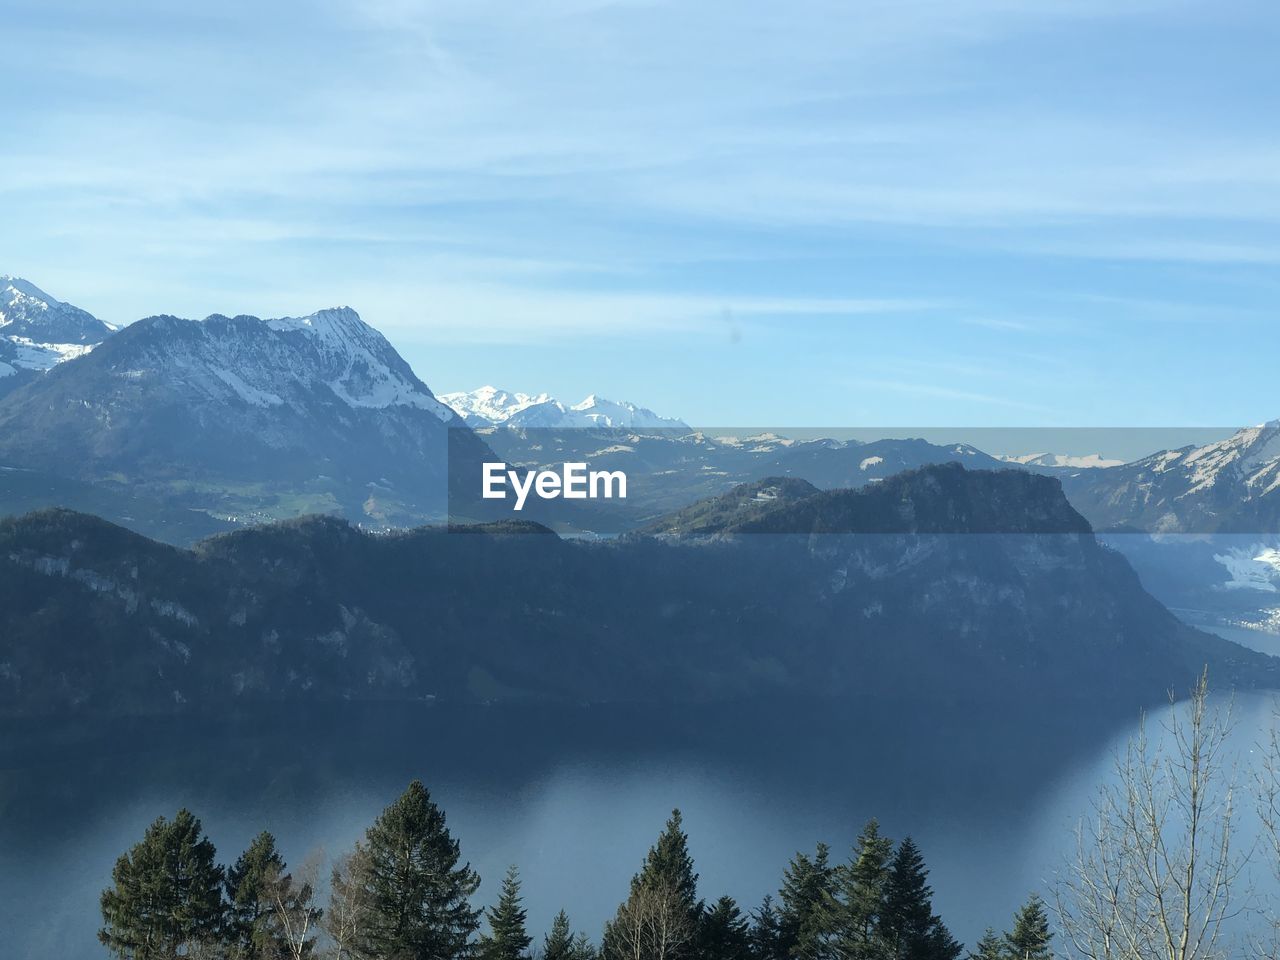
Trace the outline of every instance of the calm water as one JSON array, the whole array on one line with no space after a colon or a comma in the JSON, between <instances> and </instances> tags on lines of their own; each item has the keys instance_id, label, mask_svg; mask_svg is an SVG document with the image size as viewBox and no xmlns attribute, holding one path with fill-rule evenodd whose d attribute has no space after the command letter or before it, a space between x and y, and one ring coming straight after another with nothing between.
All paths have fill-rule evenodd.
<instances>
[{"instance_id":1,"label":"calm water","mask_svg":"<svg viewBox=\"0 0 1280 960\"><path fill-rule=\"evenodd\" d=\"M286 857L297 864L318 846L331 854L345 850L411 777L422 777L446 811L464 852L486 879L480 894L488 902L507 863L521 866L531 926L541 932L561 905L593 937L627 891L627 883L674 805L683 809L705 897L729 893L747 907L777 888L787 858L823 838L842 856L864 819L876 814L891 835L913 834L928 857L939 910L957 935L971 942L987 924L1001 926L1031 890L1044 890L1070 842L1070 833L1136 718L1137 710L1002 707L955 709L772 703L699 709L567 710L524 708L453 710L429 706L331 711L314 717L265 713L222 724L136 724L69 737L46 730L0 729L0 927L7 958L103 957L96 940L97 899L115 860L154 817L187 805L202 818L225 863L263 827L276 833ZM1238 702L1238 741L1245 754L1270 718L1270 700L1254 696Z\"/></svg>"}]
</instances>

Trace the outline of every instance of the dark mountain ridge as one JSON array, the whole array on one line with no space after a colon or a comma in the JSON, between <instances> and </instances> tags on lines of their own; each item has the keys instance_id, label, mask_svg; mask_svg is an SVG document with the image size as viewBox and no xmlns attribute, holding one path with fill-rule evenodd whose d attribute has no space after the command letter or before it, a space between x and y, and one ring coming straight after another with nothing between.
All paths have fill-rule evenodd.
<instances>
[{"instance_id":1,"label":"dark mountain ridge","mask_svg":"<svg viewBox=\"0 0 1280 960\"><path fill-rule=\"evenodd\" d=\"M54 510L0 522L0 707L5 715L160 713L193 709L222 711L257 701L534 699L567 702L686 702L769 695L972 701L1000 697L1148 700L1180 688L1206 663L1223 684L1278 685L1275 661L1183 625L1147 594L1122 558L1099 545L1050 481L1028 483L1025 474L929 467L862 496L890 498L899 511L890 525L861 510L834 512L827 494L807 494L775 508L774 523L793 509L810 524L807 532L780 536L714 535L685 540L635 536L612 542L565 541L532 524L507 522L458 533L442 526L374 536L333 518L309 518L216 536L187 551L164 546L92 517ZM974 505L985 496L1001 505L992 522Z\"/></svg>"},{"instance_id":2,"label":"dark mountain ridge","mask_svg":"<svg viewBox=\"0 0 1280 960\"><path fill-rule=\"evenodd\" d=\"M908 470L879 482L856 489L820 490L806 481L777 476L737 486L726 495L697 503L644 528L646 533L673 536L699 536L767 533L812 534L952 534L1092 534L1088 522L1066 501L1058 479L1015 470L971 471L954 462Z\"/></svg>"}]
</instances>

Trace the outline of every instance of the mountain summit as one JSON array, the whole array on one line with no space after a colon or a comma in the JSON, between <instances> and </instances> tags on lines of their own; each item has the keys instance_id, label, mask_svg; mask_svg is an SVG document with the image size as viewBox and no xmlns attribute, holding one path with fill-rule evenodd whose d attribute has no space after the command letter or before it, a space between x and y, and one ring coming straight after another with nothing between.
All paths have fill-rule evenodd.
<instances>
[{"instance_id":1,"label":"mountain summit","mask_svg":"<svg viewBox=\"0 0 1280 960\"><path fill-rule=\"evenodd\" d=\"M38 343L57 344L98 344L112 332L111 327L82 309L55 299L26 280L4 274L0 279L0 333L7 337L21 337Z\"/></svg>"},{"instance_id":2,"label":"mountain summit","mask_svg":"<svg viewBox=\"0 0 1280 960\"><path fill-rule=\"evenodd\" d=\"M439 402L384 337L344 306L297 318L266 319L214 315L199 321L156 315L120 330L76 363L63 364L0 399L0 463L143 491L223 517L254 520L303 512L338 512L355 519L419 521L445 515L449 452L480 456L484 449L450 408Z\"/></svg>"},{"instance_id":3,"label":"mountain summit","mask_svg":"<svg viewBox=\"0 0 1280 960\"><path fill-rule=\"evenodd\" d=\"M473 391L442 394L439 399L455 410L472 427L504 426L526 428L667 429L687 430L689 426L679 419L662 417L650 410L629 402L615 402L593 394L577 404L566 405L545 393L535 394L513 393L491 386L485 386Z\"/></svg>"},{"instance_id":4,"label":"mountain summit","mask_svg":"<svg viewBox=\"0 0 1280 960\"><path fill-rule=\"evenodd\" d=\"M46 371L61 362L82 355L104 340L113 332L111 327L82 309L56 299L23 278L4 275L0 277L0 393L7 392L30 379L32 374Z\"/></svg>"}]
</instances>

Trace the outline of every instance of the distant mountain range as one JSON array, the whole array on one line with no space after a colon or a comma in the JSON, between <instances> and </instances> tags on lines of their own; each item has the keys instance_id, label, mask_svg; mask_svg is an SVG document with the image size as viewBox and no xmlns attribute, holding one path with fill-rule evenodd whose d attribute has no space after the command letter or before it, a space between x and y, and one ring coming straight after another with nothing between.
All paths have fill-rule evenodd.
<instances>
[{"instance_id":1,"label":"distant mountain range","mask_svg":"<svg viewBox=\"0 0 1280 960\"><path fill-rule=\"evenodd\" d=\"M473 428L498 426L549 429L577 429L582 428L687 430L689 426L679 419L661 417L652 411L629 402L614 402L593 394L578 404L567 406L545 393L535 395L508 392L491 386L485 386L473 391L442 394L439 399L458 413Z\"/></svg>"},{"instance_id":2,"label":"distant mountain range","mask_svg":"<svg viewBox=\"0 0 1280 960\"><path fill-rule=\"evenodd\" d=\"M532 524L516 523L372 536L336 519L312 518L221 535L189 551L158 544L93 517L55 510L0 523L0 715L74 714L97 716L196 710L221 714L254 701L414 700L701 701L775 694L953 702L1155 699L1171 687L1182 689L1206 662L1220 683L1270 687L1280 683L1276 661L1183 625L1147 594L1121 556L1100 547L1053 479L1025 473L969 471L953 465L908 472L859 491L824 492L783 477L740 488L659 524L661 538L634 534L611 542L565 541Z\"/></svg>"},{"instance_id":3,"label":"distant mountain range","mask_svg":"<svg viewBox=\"0 0 1280 960\"><path fill-rule=\"evenodd\" d=\"M185 543L223 527L319 512L378 527L401 527L443 519L452 504L455 516L482 519L483 514L449 499L451 481L473 497L480 461L494 456L530 468L574 459L628 472L634 483L629 501L579 515L574 522L607 532L633 529L701 498L723 493L738 483L774 476L802 479L822 489L856 488L926 464L958 462L970 468L1028 470L1062 478L1068 497L1096 528L1172 532L1234 532L1280 530L1280 425L1253 427L1219 443L1164 452L1119 466L1103 458L1039 454L993 457L966 443L938 444L910 438L873 441L793 440L770 434L742 437L711 436L643 407L593 396L577 404L489 387L436 397L381 335L345 306L297 318L210 317L200 322L159 315L118 330L20 278L0 279L0 512L57 504L84 507L171 541Z\"/></svg>"},{"instance_id":4,"label":"distant mountain range","mask_svg":"<svg viewBox=\"0 0 1280 960\"><path fill-rule=\"evenodd\" d=\"M1162 451L1124 465L1102 471L1078 474L1065 482L1071 501L1099 528L1135 529L1158 533L1243 533L1280 532L1280 420L1241 430L1225 440L1202 446L1190 446Z\"/></svg>"},{"instance_id":5,"label":"distant mountain range","mask_svg":"<svg viewBox=\"0 0 1280 960\"><path fill-rule=\"evenodd\" d=\"M1073 469L1097 469L1124 465L1124 460L1106 458L1099 454L1081 455L1044 454L1004 455L999 458L1005 461L1026 466Z\"/></svg>"}]
</instances>

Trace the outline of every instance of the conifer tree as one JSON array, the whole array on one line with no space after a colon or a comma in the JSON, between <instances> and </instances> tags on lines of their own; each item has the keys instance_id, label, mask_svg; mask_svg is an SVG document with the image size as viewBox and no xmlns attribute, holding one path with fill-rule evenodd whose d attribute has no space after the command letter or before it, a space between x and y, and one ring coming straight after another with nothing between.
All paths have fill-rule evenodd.
<instances>
[{"instance_id":1,"label":"conifer tree","mask_svg":"<svg viewBox=\"0 0 1280 960\"><path fill-rule=\"evenodd\" d=\"M992 928L988 927L974 948L968 955L967 960L1007 960L1007 955L1003 938L995 932Z\"/></svg>"},{"instance_id":2,"label":"conifer tree","mask_svg":"<svg viewBox=\"0 0 1280 960\"><path fill-rule=\"evenodd\" d=\"M657 841L649 850L641 870L632 878L629 898L619 908L618 915L606 926L600 952L609 960L681 960L692 950L704 906L697 898L697 878L680 812L677 808L672 813Z\"/></svg>"},{"instance_id":3,"label":"conifer tree","mask_svg":"<svg viewBox=\"0 0 1280 960\"><path fill-rule=\"evenodd\" d=\"M771 895L766 895L761 904L751 915L750 938L751 955L756 960L786 960L786 954L782 947L781 918Z\"/></svg>"},{"instance_id":4,"label":"conifer tree","mask_svg":"<svg viewBox=\"0 0 1280 960\"><path fill-rule=\"evenodd\" d=\"M113 870L113 884L100 896L104 926L97 936L112 954L125 960L158 960L183 954L219 941L223 931L225 907L222 897L223 869L215 863L216 851L212 843L203 833L200 821L189 810L181 809L170 822L161 816L146 829L143 839L118 859Z\"/></svg>"},{"instance_id":5,"label":"conifer tree","mask_svg":"<svg viewBox=\"0 0 1280 960\"><path fill-rule=\"evenodd\" d=\"M520 883L517 868L512 864L503 879L497 904L489 909L487 916L490 932L481 938L479 954L482 960L527 960L529 947L532 941L526 930L526 914L520 894Z\"/></svg>"},{"instance_id":6,"label":"conifer tree","mask_svg":"<svg viewBox=\"0 0 1280 960\"><path fill-rule=\"evenodd\" d=\"M656 843L650 850L641 871L633 881L633 885L651 886L663 881L671 885L679 902L687 912L691 922L696 925L703 911L703 905L697 896L697 884L698 876L694 869L693 859L688 849L688 834L684 831L681 811L674 809Z\"/></svg>"},{"instance_id":7,"label":"conifer tree","mask_svg":"<svg viewBox=\"0 0 1280 960\"><path fill-rule=\"evenodd\" d=\"M749 923L731 897L723 896L706 909L699 925L698 954L700 960L751 960L751 944Z\"/></svg>"},{"instance_id":8,"label":"conifer tree","mask_svg":"<svg viewBox=\"0 0 1280 960\"><path fill-rule=\"evenodd\" d=\"M861 960L883 960L893 955L882 930L890 873L890 858L893 852L892 840L880 834L878 822L873 818L864 827L857 840L851 861L840 868L835 901L831 908L832 919L830 925L832 945L836 956Z\"/></svg>"},{"instance_id":9,"label":"conifer tree","mask_svg":"<svg viewBox=\"0 0 1280 960\"><path fill-rule=\"evenodd\" d=\"M574 960L574 937L567 914L562 908L554 919L551 929L544 937L541 960Z\"/></svg>"},{"instance_id":10,"label":"conifer tree","mask_svg":"<svg viewBox=\"0 0 1280 960\"><path fill-rule=\"evenodd\" d=\"M600 953L584 932L580 932L574 939L573 944L573 960L598 960Z\"/></svg>"},{"instance_id":11,"label":"conifer tree","mask_svg":"<svg viewBox=\"0 0 1280 960\"><path fill-rule=\"evenodd\" d=\"M248 848L227 871L225 885L228 904L226 938L229 954L237 960L256 960L273 957L275 952L267 942L266 920L272 909L268 898L269 890L283 875L285 865L276 848L274 837L268 832L263 831L253 840Z\"/></svg>"},{"instance_id":12,"label":"conifer tree","mask_svg":"<svg viewBox=\"0 0 1280 960\"><path fill-rule=\"evenodd\" d=\"M568 917L564 910L560 910L554 919L551 930L544 938L540 960L596 960L597 952L585 933L574 934Z\"/></svg>"},{"instance_id":13,"label":"conifer tree","mask_svg":"<svg viewBox=\"0 0 1280 960\"><path fill-rule=\"evenodd\" d=\"M908 836L899 844L888 870L879 934L887 949L887 955L895 960L956 960L964 948L952 937L932 908L932 890L927 882L928 871L918 847Z\"/></svg>"},{"instance_id":14,"label":"conifer tree","mask_svg":"<svg viewBox=\"0 0 1280 960\"><path fill-rule=\"evenodd\" d=\"M628 898L619 908L615 918L606 925L600 953L608 960L685 960L693 951L704 905L697 898L697 878L679 810L674 810L654 846L650 848L642 868L632 879Z\"/></svg>"},{"instance_id":15,"label":"conifer tree","mask_svg":"<svg viewBox=\"0 0 1280 960\"><path fill-rule=\"evenodd\" d=\"M357 952L372 957L400 960L452 960L470 954L471 937L478 927L480 911L471 907L468 898L478 890L479 878L467 863L460 866L460 846L447 829L444 815L421 782L416 780L378 818L369 829L361 853L359 883L365 914L352 942Z\"/></svg>"},{"instance_id":16,"label":"conifer tree","mask_svg":"<svg viewBox=\"0 0 1280 960\"><path fill-rule=\"evenodd\" d=\"M786 868L780 894L781 908L778 912L778 953L780 957L804 960L820 960L825 954L825 944L829 923L829 909L834 891L835 872L829 863L829 848L825 843L819 843L813 858L798 852Z\"/></svg>"},{"instance_id":17,"label":"conifer tree","mask_svg":"<svg viewBox=\"0 0 1280 960\"><path fill-rule=\"evenodd\" d=\"M1015 915L1013 928L1005 937L1006 953L1010 960L1052 960L1052 952L1050 942L1052 938L1047 911L1043 900L1036 894L1032 894Z\"/></svg>"}]
</instances>

